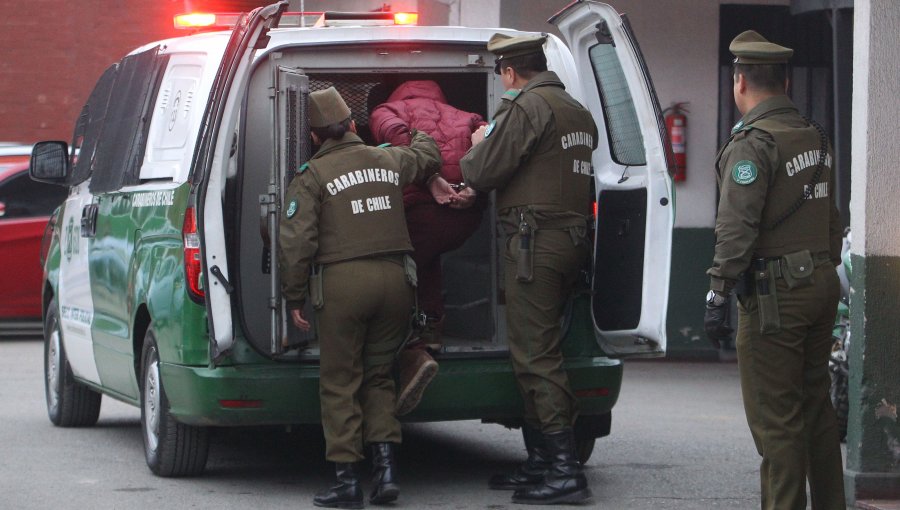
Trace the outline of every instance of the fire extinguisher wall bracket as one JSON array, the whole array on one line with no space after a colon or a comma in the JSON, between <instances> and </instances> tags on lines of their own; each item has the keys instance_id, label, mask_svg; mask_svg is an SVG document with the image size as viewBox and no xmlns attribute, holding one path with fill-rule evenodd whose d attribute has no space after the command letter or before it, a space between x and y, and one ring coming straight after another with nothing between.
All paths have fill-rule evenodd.
<instances>
[{"instance_id":1,"label":"fire extinguisher wall bracket","mask_svg":"<svg viewBox=\"0 0 900 510\"><path fill-rule=\"evenodd\" d=\"M686 130L687 124L685 115L688 111L685 106L689 103L684 102L675 103L663 111L666 127L669 137L674 164L674 169L673 180L677 182L686 180Z\"/></svg>"}]
</instances>

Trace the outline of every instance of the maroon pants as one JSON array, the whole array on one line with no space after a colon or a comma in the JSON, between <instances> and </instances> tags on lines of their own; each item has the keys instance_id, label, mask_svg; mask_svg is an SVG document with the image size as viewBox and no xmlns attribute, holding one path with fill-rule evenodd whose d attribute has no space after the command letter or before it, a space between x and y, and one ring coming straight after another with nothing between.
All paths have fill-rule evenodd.
<instances>
[{"instance_id":1,"label":"maroon pants","mask_svg":"<svg viewBox=\"0 0 900 510\"><path fill-rule=\"evenodd\" d=\"M433 317L442 317L444 312L442 293L442 279L441 254L459 248L480 224L483 207L478 202L468 209L454 209L434 203L423 203L410 205L406 210L406 217L409 233L414 250L412 256L417 266L418 286L417 290L418 304L420 310Z\"/></svg>"}]
</instances>

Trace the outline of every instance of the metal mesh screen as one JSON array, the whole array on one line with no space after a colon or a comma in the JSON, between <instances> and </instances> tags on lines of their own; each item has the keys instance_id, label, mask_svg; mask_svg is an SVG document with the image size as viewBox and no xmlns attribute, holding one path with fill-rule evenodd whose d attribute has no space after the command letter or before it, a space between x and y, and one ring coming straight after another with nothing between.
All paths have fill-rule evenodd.
<instances>
[{"instance_id":1,"label":"metal mesh screen","mask_svg":"<svg viewBox=\"0 0 900 510\"><path fill-rule=\"evenodd\" d=\"M633 100L614 46L606 44L599 44L589 49L591 62L600 90L613 159L622 165L646 165L643 139Z\"/></svg>"},{"instance_id":2,"label":"metal mesh screen","mask_svg":"<svg viewBox=\"0 0 900 510\"><path fill-rule=\"evenodd\" d=\"M351 119L355 121L358 126L367 126L369 114L369 98L371 90L380 84L376 76L356 75L330 75L326 77L310 77L310 92L323 90L333 86L341 95L351 111Z\"/></svg>"}]
</instances>

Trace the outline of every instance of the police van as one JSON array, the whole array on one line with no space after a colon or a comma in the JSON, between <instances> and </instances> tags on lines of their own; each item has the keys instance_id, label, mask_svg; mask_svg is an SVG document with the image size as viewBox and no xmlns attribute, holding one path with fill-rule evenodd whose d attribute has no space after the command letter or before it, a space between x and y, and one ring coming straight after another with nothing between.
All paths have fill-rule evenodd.
<instances>
[{"instance_id":1,"label":"police van","mask_svg":"<svg viewBox=\"0 0 900 510\"><path fill-rule=\"evenodd\" d=\"M43 302L46 398L50 420L61 427L90 426L97 422L102 395L139 406L146 462L160 476L196 475L205 468L212 427L319 424L318 337L294 330L283 309L276 256L284 193L293 174L314 153L307 120L308 94L334 85L348 103L362 139L372 144L368 113L405 80L428 79L439 83L452 106L490 118L504 90L485 43L496 32L523 36L515 30L405 25L332 13L317 16L286 12L284 1L240 15L209 18L232 27L147 44L104 71L77 119L71 144L53 140L35 145L30 171L34 179L69 187L68 197L55 216L44 265ZM602 139L593 156L594 180L584 199L595 201L594 258L578 289L568 300L563 321L565 366L581 407L576 432L578 457L588 460L596 438L609 434L611 411L619 393L625 356L664 356L674 202L660 109L644 62L626 20L605 4L585 0L570 5L550 19L564 37L549 36L544 48L550 69L559 75L570 93L593 113ZM446 317L439 373L406 421L482 420L514 427L521 424L522 404L508 359L502 267L502 235L492 211L462 248L444 256Z\"/></svg>"}]
</instances>

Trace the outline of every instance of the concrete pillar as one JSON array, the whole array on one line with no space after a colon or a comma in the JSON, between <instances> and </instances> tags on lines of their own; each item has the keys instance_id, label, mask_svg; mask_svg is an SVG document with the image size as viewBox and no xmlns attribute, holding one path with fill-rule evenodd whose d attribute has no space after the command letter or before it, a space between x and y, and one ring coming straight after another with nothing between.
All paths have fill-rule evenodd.
<instances>
[{"instance_id":1,"label":"concrete pillar","mask_svg":"<svg viewBox=\"0 0 900 510\"><path fill-rule=\"evenodd\" d=\"M900 116L900 61L897 57L900 46L900 3L893 0L856 0L854 17L854 54L853 85L851 225L853 240L851 251L852 266L851 289L850 407L845 478L848 499L851 503L868 499L900 499L900 427L897 416L897 407L900 402L900 249L900 216L896 213L900 192L900 146L897 142L897 127Z\"/></svg>"}]
</instances>

